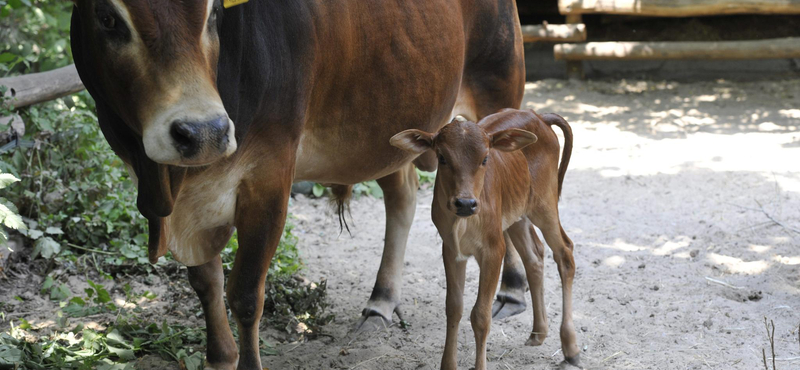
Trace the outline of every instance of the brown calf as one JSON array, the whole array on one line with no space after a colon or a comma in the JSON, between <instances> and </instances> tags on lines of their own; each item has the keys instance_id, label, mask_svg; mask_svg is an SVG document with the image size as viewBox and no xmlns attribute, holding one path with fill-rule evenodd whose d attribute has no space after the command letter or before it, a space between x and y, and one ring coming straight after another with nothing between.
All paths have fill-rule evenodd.
<instances>
[{"instance_id":1,"label":"brown calf","mask_svg":"<svg viewBox=\"0 0 800 370\"><path fill-rule=\"evenodd\" d=\"M534 346L542 343L548 331L543 300L543 247L528 219L541 229L557 263L563 289L563 312L561 330L562 348L567 362L578 365L579 354L572 317L571 291L575 268L572 243L561 226L558 213L560 190L572 150L572 134L570 126L562 117L554 114L539 115L535 112L507 109L486 117L478 122L455 120L434 134L412 129L397 134L389 141L396 147L415 153L433 150L439 159L431 217L443 239L443 251L447 285L446 313L447 317L447 334L441 368L456 369L457 332L462 313L466 260L474 255L481 269L478 298L470 316L476 342L476 370L486 369L486 342L491 323L492 301L498 281L507 244L513 244L522 258L531 292L535 327L526 344ZM565 145L560 167L559 160L560 145L551 125L556 125L564 132Z\"/></svg>"}]
</instances>

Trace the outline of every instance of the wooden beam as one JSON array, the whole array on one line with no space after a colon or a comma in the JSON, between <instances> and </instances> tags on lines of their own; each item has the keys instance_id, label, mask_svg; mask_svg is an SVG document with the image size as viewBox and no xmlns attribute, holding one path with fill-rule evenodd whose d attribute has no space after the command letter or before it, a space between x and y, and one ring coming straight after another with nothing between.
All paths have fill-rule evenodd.
<instances>
[{"instance_id":1,"label":"wooden beam","mask_svg":"<svg viewBox=\"0 0 800 370\"><path fill-rule=\"evenodd\" d=\"M559 0L559 10L562 15L577 14L594 14L598 13L645 16L672 17L707 16L730 14L800 14L800 0Z\"/></svg>"},{"instance_id":2,"label":"wooden beam","mask_svg":"<svg viewBox=\"0 0 800 370\"><path fill-rule=\"evenodd\" d=\"M6 86L10 89L4 94L13 98L10 102L15 108L19 108L34 104L51 100L78 92L85 89L74 65L70 65L62 68L49 71L5 78L0 78L0 86Z\"/></svg>"},{"instance_id":3,"label":"wooden beam","mask_svg":"<svg viewBox=\"0 0 800 370\"><path fill-rule=\"evenodd\" d=\"M800 58L800 38L782 38L748 41L698 42L595 42L576 44L555 44L554 49L555 60L577 61L584 60L653 60L676 59L767 59Z\"/></svg>"},{"instance_id":4,"label":"wooden beam","mask_svg":"<svg viewBox=\"0 0 800 370\"><path fill-rule=\"evenodd\" d=\"M572 24L552 25L547 24L543 25L522 25L523 41L527 43L534 42L581 42L586 40L586 28L584 24Z\"/></svg>"}]
</instances>

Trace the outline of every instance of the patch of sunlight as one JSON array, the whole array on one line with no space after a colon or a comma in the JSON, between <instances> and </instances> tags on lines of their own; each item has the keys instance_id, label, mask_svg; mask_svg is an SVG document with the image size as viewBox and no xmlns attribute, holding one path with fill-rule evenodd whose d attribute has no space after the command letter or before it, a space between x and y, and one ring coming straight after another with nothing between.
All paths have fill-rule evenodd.
<instances>
[{"instance_id":1,"label":"patch of sunlight","mask_svg":"<svg viewBox=\"0 0 800 370\"><path fill-rule=\"evenodd\" d=\"M793 257L783 256L778 255L774 257L773 256L773 260L782 264L787 265L800 265L800 256L791 256Z\"/></svg>"},{"instance_id":2,"label":"patch of sunlight","mask_svg":"<svg viewBox=\"0 0 800 370\"><path fill-rule=\"evenodd\" d=\"M618 267L626 262L625 258L621 256L616 255L607 258L602 262L604 266L614 267Z\"/></svg>"},{"instance_id":3,"label":"patch of sunlight","mask_svg":"<svg viewBox=\"0 0 800 370\"><path fill-rule=\"evenodd\" d=\"M769 121L765 122L763 122L759 124L758 125L759 130L768 132L773 131L783 131L786 129L783 127L778 125L773 122Z\"/></svg>"},{"instance_id":4,"label":"patch of sunlight","mask_svg":"<svg viewBox=\"0 0 800 370\"><path fill-rule=\"evenodd\" d=\"M38 331L39 330L47 328L56 326L56 322L52 320L42 320L44 321L33 323L31 323L31 329Z\"/></svg>"},{"instance_id":5,"label":"patch of sunlight","mask_svg":"<svg viewBox=\"0 0 800 370\"><path fill-rule=\"evenodd\" d=\"M597 116L603 116L611 114L617 114L629 111L630 109L629 107L617 106L598 106L581 103L578 103L578 108L583 112L587 112Z\"/></svg>"},{"instance_id":6,"label":"patch of sunlight","mask_svg":"<svg viewBox=\"0 0 800 370\"><path fill-rule=\"evenodd\" d=\"M778 111L780 115L785 117L790 118L800 119L800 109L782 109Z\"/></svg>"},{"instance_id":7,"label":"patch of sunlight","mask_svg":"<svg viewBox=\"0 0 800 370\"><path fill-rule=\"evenodd\" d=\"M669 241L665 243L661 247L657 248L653 251L653 254L656 255L662 256L670 254L675 251L682 248L688 247L690 243L688 240L681 240L679 241Z\"/></svg>"},{"instance_id":8,"label":"patch of sunlight","mask_svg":"<svg viewBox=\"0 0 800 370\"><path fill-rule=\"evenodd\" d=\"M700 95L693 98L698 102L713 102L717 100L719 98L715 95Z\"/></svg>"},{"instance_id":9,"label":"patch of sunlight","mask_svg":"<svg viewBox=\"0 0 800 370\"><path fill-rule=\"evenodd\" d=\"M297 213L293 213L293 217L296 219L303 221L309 221L309 217L304 214Z\"/></svg>"},{"instance_id":10,"label":"patch of sunlight","mask_svg":"<svg viewBox=\"0 0 800 370\"><path fill-rule=\"evenodd\" d=\"M577 98L573 95L568 95L563 98L564 101L573 101Z\"/></svg>"},{"instance_id":11,"label":"patch of sunlight","mask_svg":"<svg viewBox=\"0 0 800 370\"><path fill-rule=\"evenodd\" d=\"M722 255L715 253L711 253L707 256L713 263L727 267L732 273L738 273L751 275L760 273L764 271L769 267L769 262L761 260L755 261L745 261L739 258Z\"/></svg>"},{"instance_id":12,"label":"patch of sunlight","mask_svg":"<svg viewBox=\"0 0 800 370\"><path fill-rule=\"evenodd\" d=\"M765 173L763 175L773 181L776 181L781 189L784 191L796 192L800 192L800 178L796 177L792 177L786 176L790 174L783 175L779 174L769 174Z\"/></svg>"},{"instance_id":13,"label":"patch of sunlight","mask_svg":"<svg viewBox=\"0 0 800 370\"><path fill-rule=\"evenodd\" d=\"M751 244L749 247L750 250L757 253L763 253L767 251L773 247L769 246Z\"/></svg>"},{"instance_id":14,"label":"patch of sunlight","mask_svg":"<svg viewBox=\"0 0 800 370\"><path fill-rule=\"evenodd\" d=\"M648 248L641 246L639 246L627 243L617 238L612 244L607 244L590 242L585 244L593 247L597 247L617 250L625 252L632 252L645 250Z\"/></svg>"},{"instance_id":15,"label":"patch of sunlight","mask_svg":"<svg viewBox=\"0 0 800 370\"><path fill-rule=\"evenodd\" d=\"M118 307L132 309L136 307L136 306L137 305L132 302L128 302L124 299L120 298L118 298L114 300L115 305Z\"/></svg>"}]
</instances>

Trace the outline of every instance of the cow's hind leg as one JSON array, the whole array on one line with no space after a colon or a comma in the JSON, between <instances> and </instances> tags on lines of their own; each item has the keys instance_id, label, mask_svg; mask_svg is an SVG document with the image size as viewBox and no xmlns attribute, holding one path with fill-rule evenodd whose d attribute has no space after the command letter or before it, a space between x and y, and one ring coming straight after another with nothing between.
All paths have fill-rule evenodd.
<instances>
[{"instance_id":1,"label":"cow's hind leg","mask_svg":"<svg viewBox=\"0 0 800 370\"><path fill-rule=\"evenodd\" d=\"M395 311L400 317L402 312L398 309L401 296L402 280L402 272L404 261L404 256L410 228L414 218L416 205L416 194L418 187L417 174L413 165L409 164L402 169L377 181L384 193L384 200L386 212L386 220L385 243L381 263L371 297L354 328L358 330L366 330L384 328L391 324L392 316Z\"/></svg>"},{"instance_id":2,"label":"cow's hind leg","mask_svg":"<svg viewBox=\"0 0 800 370\"><path fill-rule=\"evenodd\" d=\"M202 265L188 268L188 277L191 285L200 299L205 317L207 334L207 360L206 369L221 370L232 370L236 369L238 357L237 347L228 323L227 312L224 302L224 276L220 257L216 256L213 260Z\"/></svg>"},{"instance_id":3,"label":"cow's hind leg","mask_svg":"<svg viewBox=\"0 0 800 370\"><path fill-rule=\"evenodd\" d=\"M507 233L504 232L506 240L506 254L504 259L503 272L501 276L501 286L496 296L496 299L493 305L492 314L493 319L498 320L524 312L526 308L526 303L524 297L525 290L528 286L524 272L522 262L518 253L514 246L513 241L509 239Z\"/></svg>"}]
</instances>

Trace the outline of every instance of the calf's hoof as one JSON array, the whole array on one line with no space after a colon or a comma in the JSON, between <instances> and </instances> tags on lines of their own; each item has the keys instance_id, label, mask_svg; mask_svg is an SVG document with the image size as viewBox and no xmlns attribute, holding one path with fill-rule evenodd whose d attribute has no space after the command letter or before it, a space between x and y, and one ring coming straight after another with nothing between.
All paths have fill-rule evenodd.
<instances>
[{"instance_id":1,"label":"calf's hoof","mask_svg":"<svg viewBox=\"0 0 800 370\"><path fill-rule=\"evenodd\" d=\"M526 304L524 298L514 296L505 294L498 294L492 308L492 316L493 320L499 320L522 313L526 310Z\"/></svg>"}]
</instances>

